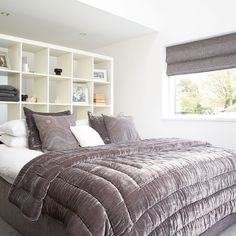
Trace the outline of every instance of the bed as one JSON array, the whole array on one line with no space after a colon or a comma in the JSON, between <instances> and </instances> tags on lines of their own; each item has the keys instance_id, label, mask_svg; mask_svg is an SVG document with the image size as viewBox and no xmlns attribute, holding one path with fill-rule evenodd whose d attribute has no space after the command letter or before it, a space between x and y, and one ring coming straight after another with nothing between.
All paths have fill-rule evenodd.
<instances>
[{"instance_id":1,"label":"bed","mask_svg":"<svg viewBox=\"0 0 236 236\"><path fill-rule=\"evenodd\" d=\"M126 144L111 144L102 146L61 151L51 152L41 155L42 153L27 154L21 153L25 158L24 163L16 165L13 170L9 170L11 165L7 164L0 166L0 183L1 195L0 214L3 219L24 235L66 235L70 236L81 235L105 236L132 235L140 236L149 235L167 236L172 235L215 236L236 221L236 152L226 149L214 147L207 143L176 139L152 139L133 142ZM8 151L13 155L13 150L0 145L0 159L2 155L9 156Z\"/></svg>"}]
</instances>

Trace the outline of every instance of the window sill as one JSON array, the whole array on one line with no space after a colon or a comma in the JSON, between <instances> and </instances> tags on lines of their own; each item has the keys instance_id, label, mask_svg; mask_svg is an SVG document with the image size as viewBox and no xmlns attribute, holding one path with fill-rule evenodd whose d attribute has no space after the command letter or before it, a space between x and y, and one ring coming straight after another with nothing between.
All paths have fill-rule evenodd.
<instances>
[{"instance_id":1,"label":"window sill","mask_svg":"<svg viewBox=\"0 0 236 236\"><path fill-rule=\"evenodd\" d=\"M162 119L164 121L205 121L222 122L236 122L236 116L225 117L223 116L199 115L170 115L168 116L163 116Z\"/></svg>"}]
</instances>

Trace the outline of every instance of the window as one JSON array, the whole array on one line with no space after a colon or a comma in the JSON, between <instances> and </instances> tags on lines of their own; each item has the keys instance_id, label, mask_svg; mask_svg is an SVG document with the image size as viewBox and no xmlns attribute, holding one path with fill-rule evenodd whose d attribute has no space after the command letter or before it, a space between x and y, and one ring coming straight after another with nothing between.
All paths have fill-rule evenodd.
<instances>
[{"instance_id":1,"label":"window","mask_svg":"<svg viewBox=\"0 0 236 236\"><path fill-rule=\"evenodd\" d=\"M169 79L171 87L170 92L170 98L172 105L172 109L171 113L177 115L205 115L222 116L220 115L229 116L236 116L236 69L229 69L225 70L221 70L209 72L181 75L174 76L170 76Z\"/></svg>"}]
</instances>

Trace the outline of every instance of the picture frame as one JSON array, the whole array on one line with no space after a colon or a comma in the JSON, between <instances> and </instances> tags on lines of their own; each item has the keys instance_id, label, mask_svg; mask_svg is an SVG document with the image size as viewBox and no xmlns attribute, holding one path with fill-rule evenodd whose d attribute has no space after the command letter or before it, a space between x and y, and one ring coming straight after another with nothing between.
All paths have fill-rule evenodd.
<instances>
[{"instance_id":1,"label":"picture frame","mask_svg":"<svg viewBox=\"0 0 236 236\"><path fill-rule=\"evenodd\" d=\"M78 83L73 83L73 101L74 103L83 104L89 104L89 89L87 85L88 84Z\"/></svg>"},{"instance_id":2,"label":"picture frame","mask_svg":"<svg viewBox=\"0 0 236 236\"><path fill-rule=\"evenodd\" d=\"M107 82L107 71L102 69L94 69L94 79L99 80L105 82Z\"/></svg>"},{"instance_id":3,"label":"picture frame","mask_svg":"<svg viewBox=\"0 0 236 236\"><path fill-rule=\"evenodd\" d=\"M10 68L8 56L6 52L1 52L0 50L0 68L3 69L9 69Z\"/></svg>"}]
</instances>

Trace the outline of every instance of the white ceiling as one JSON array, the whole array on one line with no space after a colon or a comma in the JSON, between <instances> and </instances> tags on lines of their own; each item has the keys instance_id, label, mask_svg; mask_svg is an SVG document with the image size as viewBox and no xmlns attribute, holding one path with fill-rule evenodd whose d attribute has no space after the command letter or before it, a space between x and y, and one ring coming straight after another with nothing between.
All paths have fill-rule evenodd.
<instances>
[{"instance_id":1,"label":"white ceiling","mask_svg":"<svg viewBox=\"0 0 236 236\"><path fill-rule=\"evenodd\" d=\"M123 18L74 0L0 0L0 12L4 11L11 13L8 17L0 15L0 33L51 43L74 48L85 49L92 49L102 47L113 43L142 35L154 31L149 28ZM80 35L86 32L86 36Z\"/></svg>"},{"instance_id":2,"label":"white ceiling","mask_svg":"<svg viewBox=\"0 0 236 236\"><path fill-rule=\"evenodd\" d=\"M164 44L172 44L194 40L232 32L236 32L236 0L80 0L78 1L83 2L105 10L147 26L160 32Z\"/></svg>"},{"instance_id":3,"label":"white ceiling","mask_svg":"<svg viewBox=\"0 0 236 236\"><path fill-rule=\"evenodd\" d=\"M163 44L168 45L224 34L225 33L236 32L236 0L149 0L0 0L0 11L6 11L10 13L10 17L4 17L0 15L0 33L4 33L51 43L83 49L92 49L101 47L131 38L155 31L159 31L162 38ZM87 33L87 36L81 36L80 33Z\"/></svg>"}]
</instances>

